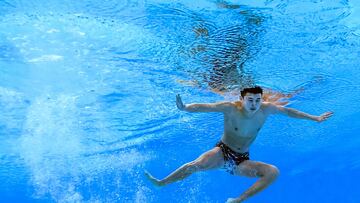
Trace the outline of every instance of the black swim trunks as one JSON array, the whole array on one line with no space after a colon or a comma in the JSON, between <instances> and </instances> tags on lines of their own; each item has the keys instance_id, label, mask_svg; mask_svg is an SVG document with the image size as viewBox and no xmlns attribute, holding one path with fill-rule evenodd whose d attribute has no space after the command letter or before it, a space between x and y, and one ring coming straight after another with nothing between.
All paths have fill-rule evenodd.
<instances>
[{"instance_id":1,"label":"black swim trunks","mask_svg":"<svg viewBox=\"0 0 360 203\"><path fill-rule=\"evenodd\" d=\"M224 156L225 164L227 171L233 174L233 171L235 167L244 161L250 159L249 156L249 152L241 153L236 152L234 151L221 141L219 141L216 145L216 147L220 147Z\"/></svg>"}]
</instances>

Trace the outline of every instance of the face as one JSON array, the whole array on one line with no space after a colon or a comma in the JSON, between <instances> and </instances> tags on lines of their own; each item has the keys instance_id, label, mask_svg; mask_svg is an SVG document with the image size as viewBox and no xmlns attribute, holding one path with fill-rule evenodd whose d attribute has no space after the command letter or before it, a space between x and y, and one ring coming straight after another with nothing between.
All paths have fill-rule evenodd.
<instances>
[{"instance_id":1,"label":"face","mask_svg":"<svg viewBox=\"0 0 360 203\"><path fill-rule=\"evenodd\" d=\"M243 105L245 109L248 113L254 113L258 111L261 105L262 101L262 95L260 93L256 94L250 93L246 93L246 94L243 98Z\"/></svg>"}]
</instances>

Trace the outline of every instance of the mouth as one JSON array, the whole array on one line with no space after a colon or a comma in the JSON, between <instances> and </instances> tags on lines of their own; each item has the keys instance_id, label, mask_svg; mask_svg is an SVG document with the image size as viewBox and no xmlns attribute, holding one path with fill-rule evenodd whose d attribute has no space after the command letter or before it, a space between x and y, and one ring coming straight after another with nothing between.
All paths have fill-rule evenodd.
<instances>
[{"instance_id":1,"label":"mouth","mask_svg":"<svg viewBox=\"0 0 360 203\"><path fill-rule=\"evenodd\" d=\"M250 110L255 111L257 109L255 108L250 108Z\"/></svg>"}]
</instances>

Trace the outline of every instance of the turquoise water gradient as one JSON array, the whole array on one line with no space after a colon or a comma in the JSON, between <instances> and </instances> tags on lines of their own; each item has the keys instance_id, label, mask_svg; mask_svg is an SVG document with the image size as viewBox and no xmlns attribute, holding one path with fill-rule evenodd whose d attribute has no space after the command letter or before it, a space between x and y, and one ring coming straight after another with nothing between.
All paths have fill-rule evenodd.
<instances>
[{"instance_id":1,"label":"turquoise water gradient","mask_svg":"<svg viewBox=\"0 0 360 203\"><path fill-rule=\"evenodd\" d=\"M309 0L209 1L111 0L105 1L85 0L81 1L35 0L0 0L0 202L134 202L138 203L179 202L225 202L227 198L238 196L256 180L233 176L223 171L209 171L195 174L183 181L158 189L151 185L142 174L146 169L161 179L183 164L192 160L213 147L220 138L223 130L223 116L216 113L188 113L177 110L174 95L181 94L185 103L236 100L238 95L219 95L210 91L214 81L231 89L254 83L285 93L302 90L290 100L289 106L313 114L333 111L335 116L323 123L292 119L281 116L270 117L250 149L251 159L276 165L282 171L277 181L263 192L250 199L248 203L308 203L329 202L360 203L359 185L360 175L360 108L360 3L356 0ZM232 79L218 74L219 68L231 70Z\"/></svg>"}]
</instances>

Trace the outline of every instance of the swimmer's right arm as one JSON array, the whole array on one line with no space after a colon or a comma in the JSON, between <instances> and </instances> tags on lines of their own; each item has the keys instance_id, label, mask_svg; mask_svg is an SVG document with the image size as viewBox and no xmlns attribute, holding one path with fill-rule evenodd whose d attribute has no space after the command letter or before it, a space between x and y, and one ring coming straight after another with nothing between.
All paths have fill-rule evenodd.
<instances>
[{"instance_id":1,"label":"swimmer's right arm","mask_svg":"<svg viewBox=\"0 0 360 203\"><path fill-rule=\"evenodd\" d=\"M224 112L228 111L231 106L231 103L229 102L209 103L205 103L201 104L197 103L191 104L185 104L183 103L179 94L177 94L176 97L176 104L179 110L190 112Z\"/></svg>"}]
</instances>

